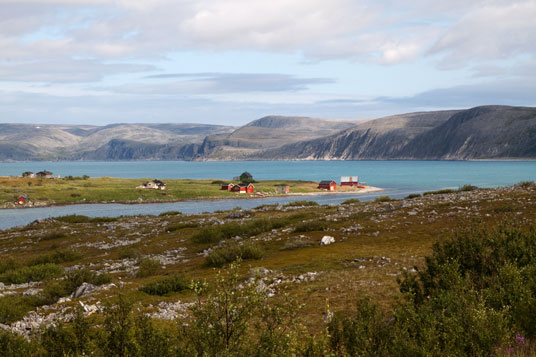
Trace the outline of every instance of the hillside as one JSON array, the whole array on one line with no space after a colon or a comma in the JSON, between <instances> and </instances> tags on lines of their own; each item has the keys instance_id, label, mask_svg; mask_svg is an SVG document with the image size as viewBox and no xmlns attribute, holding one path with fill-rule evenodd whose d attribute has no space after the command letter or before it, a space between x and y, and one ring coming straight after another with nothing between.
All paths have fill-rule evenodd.
<instances>
[{"instance_id":1,"label":"hillside","mask_svg":"<svg viewBox=\"0 0 536 357\"><path fill-rule=\"evenodd\" d=\"M534 158L536 154L536 108L497 106L484 106L466 110L413 113L394 116L374 120L325 138L303 141L286 145L279 148L265 150L262 154L249 157L253 159L299 159L326 160L330 159L351 160L367 159L376 160L400 159L453 160L514 158Z\"/></svg>"},{"instance_id":2,"label":"hillside","mask_svg":"<svg viewBox=\"0 0 536 357\"><path fill-rule=\"evenodd\" d=\"M201 159L208 160L230 160L257 155L261 150L280 147L286 144L305 140L309 140L328 136L345 129L353 127L359 122L355 120L334 120L304 117L267 116L254 121L237 129L231 133L208 136L204 141L200 151Z\"/></svg>"},{"instance_id":3,"label":"hillside","mask_svg":"<svg viewBox=\"0 0 536 357\"><path fill-rule=\"evenodd\" d=\"M41 125L0 124L0 161L33 160L220 160L467 160L490 159L536 159L536 107L483 106L470 109L409 113L372 120L341 120L300 117L266 116L241 127L195 124L115 124L102 127L92 126Z\"/></svg>"},{"instance_id":4,"label":"hillside","mask_svg":"<svg viewBox=\"0 0 536 357\"><path fill-rule=\"evenodd\" d=\"M215 125L195 124L116 124L100 127L96 126L9 124L0 124L0 160L66 160L93 159L106 160L137 159L146 156L153 158L162 151L172 151L187 152L192 149L192 145L201 143L207 135L230 132L235 127ZM117 150L118 143L131 148L133 152L120 152L120 156L115 156L108 152L110 148Z\"/></svg>"}]
</instances>

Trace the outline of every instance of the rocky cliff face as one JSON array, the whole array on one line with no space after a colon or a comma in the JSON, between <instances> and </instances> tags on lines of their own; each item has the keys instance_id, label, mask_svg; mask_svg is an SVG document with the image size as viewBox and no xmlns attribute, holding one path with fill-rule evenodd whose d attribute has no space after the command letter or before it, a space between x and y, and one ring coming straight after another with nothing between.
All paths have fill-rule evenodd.
<instances>
[{"instance_id":1,"label":"rocky cliff face","mask_svg":"<svg viewBox=\"0 0 536 357\"><path fill-rule=\"evenodd\" d=\"M351 160L368 159L377 160L398 159L453 160L514 158L536 158L536 108L497 106L484 106L460 111L446 111L408 114L384 118L365 123L353 128L325 138L289 144L276 149L266 150L257 158L266 159L332 159Z\"/></svg>"},{"instance_id":2,"label":"rocky cliff face","mask_svg":"<svg viewBox=\"0 0 536 357\"><path fill-rule=\"evenodd\" d=\"M80 126L37 126L9 124L0 124L0 160L62 159L67 160L314 160L405 160L532 159L536 158L536 108L497 106L483 106L470 109L403 114L364 122L296 117L269 116L254 121L240 128L190 124L119 124L102 127Z\"/></svg>"}]
</instances>

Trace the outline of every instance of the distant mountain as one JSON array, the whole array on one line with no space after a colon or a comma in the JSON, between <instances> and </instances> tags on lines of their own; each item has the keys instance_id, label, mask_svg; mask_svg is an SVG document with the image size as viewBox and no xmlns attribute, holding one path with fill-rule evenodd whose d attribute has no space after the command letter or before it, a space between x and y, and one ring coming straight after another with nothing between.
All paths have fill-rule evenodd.
<instances>
[{"instance_id":1,"label":"distant mountain","mask_svg":"<svg viewBox=\"0 0 536 357\"><path fill-rule=\"evenodd\" d=\"M159 159L159 146L167 147L169 152L174 150L188 152L187 146L193 147L201 144L207 135L232 132L236 127L226 126L198 124L115 124L100 127L96 126L42 125L18 124L0 124L0 160L126 160L152 158ZM118 143L122 143L123 147L127 147L131 150L119 155ZM149 152L153 154L142 155Z\"/></svg>"},{"instance_id":2,"label":"distant mountain","mask_svg":"<svg viewBox=\"0 0 536 357\"><path fill-rule=\"evenodd\" d=\"M248 124L237 129L231 133L208 136L204 141L200 149L201 159L208 160L232 160L256 155L265 149L281 147L283 145L290 143L317 138L324 137L355 126L362 120L341 120L300 117L268 116L251 122Z\"/></svg>"},{"instance_id":3,"label":"distant mountain","mask_svg":"<svg viewBox=\"0 0 536 357\"><path fill-rule=\"evenodd\" d=\"M392 116L368 121L358 120L335 120L301 117L267 116L240 127L194 124L115 124L101 127L93 126L0 124L0 161L32 160L253 160L410 160L536 159L536 107L483 106L470 109L411 113Z\"/></svg>"},{"instance_id":4,"label":"distant mountain","mask_svg":"<svg viewBox=\"0 0 536 357\"><path fill-rule=\"evenodd\" d=\"M486 159L513 159L536 158L536 108L499 106L483 106L465 110L428 112L405 114L370 121L328 137L298 142L267 150L255 155L251 155L248 159L262 159L359 160L363 159L378 160L401 159L450 160Z\"/></svg>"}]
</instances>

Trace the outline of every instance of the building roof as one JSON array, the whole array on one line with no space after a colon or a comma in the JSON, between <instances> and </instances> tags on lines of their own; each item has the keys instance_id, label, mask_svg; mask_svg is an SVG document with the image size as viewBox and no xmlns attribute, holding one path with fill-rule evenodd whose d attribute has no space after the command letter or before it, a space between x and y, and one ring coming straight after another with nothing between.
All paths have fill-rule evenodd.
<instances>
[{"instance_id":1,"label":"building roof","mask_svg":"<svg viewBox=\"0 0 536 357\"><path fill-rule=\"evenodd\" d=\"M336 183L332 180L323 180L321 181L320 181L319 185L330 185L332 183Z\"/></svg>"},{"instance_id":2,"label":"building roof","mask_svg":"<svg viewBox=\"0 0 536 357\"><path fill-rule=\"evenodd\" d=\"M240 176L240 177L245 176L249 178L252 178L252 175L248 172L247 171L243 172Z\"/></svg>"},{"instance_id":3,"label":"building roof","mask_svg":"<svg viewBox=\"0 0 536 357\"><path fill-rule=\"evenodd\" d=\"M49 171L45 170L43 171L37 172L38 175L52 175L53 173Z\"/></svg>"},{"instance_id":4,"label":"building roof","mask_svg":"<svg viewBox=\"0 0 536 357\"><path fill-rule=\"evenodd\" d=\"M250 182L249 184L239 184L234 186L243 187L253 186Z\"/></svg>"},{"instance_id":5,"label":"building roof","mask_svg":"<svg viewBox=\"0 0 536 357\"><path fill-rule=\"evenodd\" d=\"M359 179L358 176L341 176L341 182L358 182Z\"/></svg>"}]
</instances>

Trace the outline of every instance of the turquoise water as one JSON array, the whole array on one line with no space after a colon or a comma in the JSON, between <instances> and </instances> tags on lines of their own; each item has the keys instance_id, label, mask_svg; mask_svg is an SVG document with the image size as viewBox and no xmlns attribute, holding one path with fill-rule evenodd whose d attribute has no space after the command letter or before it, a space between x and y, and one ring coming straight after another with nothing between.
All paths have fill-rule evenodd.
<instances>
[{"instance_id":1,"label":"turquoise water","mask_svg":"<svg viewBox=\"0 0 536 357\"><path fill-rule=\"evenodd\" d=\"M385 188L426 190L444 188L456 188L465 184L471 184L481 187L494 187L514 184L526 180L536 180L536 162L532 161L499 162L493 161L468 162L464 161L255 161L209 162L159 161L144 161L140 162L34 162L0 163L0 176L19 175L25 171L35 171L48 170L56 174L78 176L87 175L94 177L150 178L169 179L187 178L196 179L230 179L246 170L252 173L255 179L282 179L317 180L332 179L339 181L340 176L359 175L361 180L371 185Z\"/></svg>"},{"instance_id":2,"label":"turquoise water","mask_svg":"<svg viewBox=\"0 0 536 357\"><path fill-rule=\"evenodd\" d=\"M92 177L154 178L165 179L187 178L198 179L230 179L248 170L256 180L275 179L312 180L316 181L330 179L338 182L341 176L350 176L359 175L361 181L370 185L383 188L382 192L357 196L362 200L371 200L380 195L388 195L394 198L401 198L410 193L449 188L457 188L467 183L481 187L494 187L512 185L522 181L536 181L536 161L494 162L420 161L268 161L222 162L143 161L142 162L42 162L0 163L0 176L19 175L25 171L35 171L48 170L56 174L77 176L88 175ZM0 210L0 229L26 224L36 219L72 214L83 214L91 217L145 214L158 214L165 211L178 210L187 213L212 212L216 210L232 209L239 206L246 209L266 203L284 203L305 197L282 197L257 200L244 200L236 199L224 200L132 205L110 204L76 205L60 207ZM318 195L305 198L324 204L336 204L356 195Z\"/></svg>"}]
</instances>

